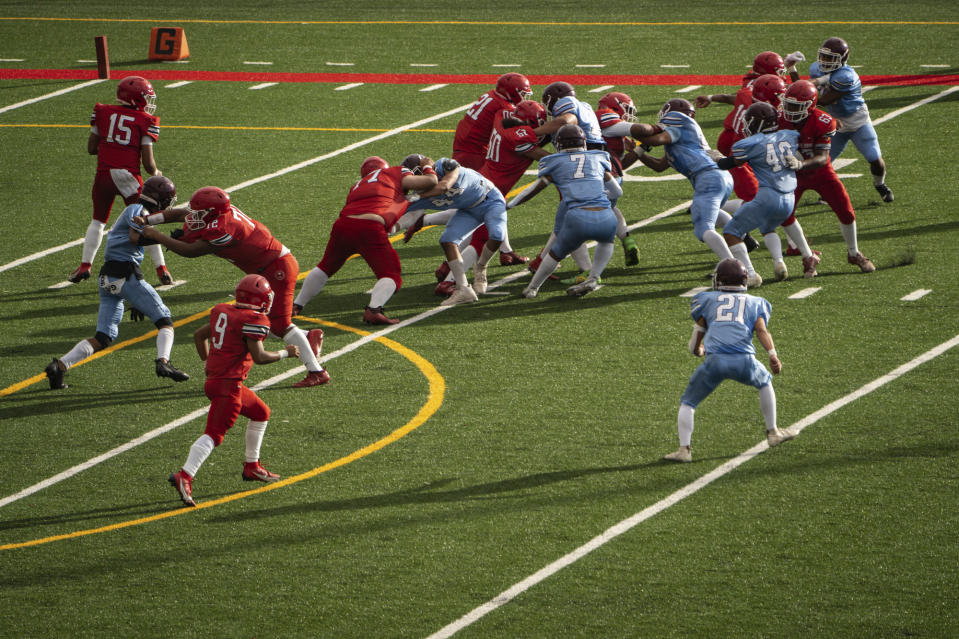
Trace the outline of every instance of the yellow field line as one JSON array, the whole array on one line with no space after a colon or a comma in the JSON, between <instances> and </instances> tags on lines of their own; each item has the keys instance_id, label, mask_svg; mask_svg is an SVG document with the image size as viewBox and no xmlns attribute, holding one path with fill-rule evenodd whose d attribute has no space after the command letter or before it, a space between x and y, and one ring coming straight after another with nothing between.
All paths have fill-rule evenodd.
<instances>
[{"instance_id":1,"label":"yellow field line","mask_svg":"<svg viewBox=\"0 0 959 639\"><path fill-rule=\"evenodd\" d=\"M0 17L0 21L109 22L123 23L134 22L160 24L257 24L296 25L436 25L483 26L598 26L621 27L650 26L746 26L781 25L785 26L810 25L957 25L959 21L854 21L850 20L770 21L685 21L663 22L568 22L546 21L468 21L464 20L430 21L395 21L391 20L373 21L347 20L231 20L148 18L82 18L38 17Z\"/></svg>"},{"instance_id":2,"label":"yellow field line","mask_svg":"<svg viewBox=\"0 0 959 639\"><path fill-rule=\"evenodd\" d=\"M141 525L184 514L214 507L304 481L357 460L379 450L403 437L425 423L441 406L445 393L445 380L428 360L399 343L386 337L378 337L373 340L397 352L412 362L429 381L429 395L426 402L412 419L400 428L393 431L388 435L348 455L313 469L255 489L240 492L217 499L199 503L196 507L186 507L124 522L21 542L0 545L0 551L23 548ZM365 336L371 332L336 323L303 318L316 323Z\"/></svg>"}]
</instances>

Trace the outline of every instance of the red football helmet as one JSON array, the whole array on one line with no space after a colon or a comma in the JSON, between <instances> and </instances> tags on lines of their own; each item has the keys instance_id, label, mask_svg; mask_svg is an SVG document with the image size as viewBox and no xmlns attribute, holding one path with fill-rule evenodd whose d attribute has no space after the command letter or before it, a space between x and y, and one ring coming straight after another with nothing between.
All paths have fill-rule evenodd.
<instances>
[{"instance_id":1,"label":"red football helmet","mask_svg":"<svg viewBox=\"0 0 959 639\"><path fill-rule=\"evenodd\" d=\"M531 87L529 81L524 75L515 72L511 72L502 75L497 81L495 90L513 104L517 104L522 101L530 99L532 95Z\"/></svg>"},{"instance_id":2,"label":"red football helmet","mask_svg":"<svg viewBox=\"0 0 959 639\"><path fill-rule=\"evenodd\" d=\"M765 74L756 79L751 86L752 96L754 102L763 102L769 104L775 108L779 108L782 97L786 90L786 85L784 80L780 76L771 74Z\"/></svg>"},{"instance_id":3,"label":"red football helmet","mask_svg":"<svg viewBox=\"0 0 959 639\"><path fill-rule=\"evenodd\" d=\"M782 58L778 53L771 51L766 51L757 55L754 60L753 68L753 72L761 75L768 74L778 75L784 77L787 75L785 64Z\"/></svg>"},{"instance_id":4,"label":"red football helmet","mask_svg":"<svg viewBox=\"0 0 959 639\"><path fill-rule=\"evenodd\" d=\"M236 307L252 309L265 314L270 313L274 297L274 293L268 280L260 274L248 274L240 280L235 290Z\"/></svg>"},{"instance_id":5,"label":"red football helmet","mask_svg":"<svg viewBox=\"0 0 959 639\"><path fill-rule=\"evenodd\" d=\"M513 116L517 119L522 121L534 128L541 126L547 122L547 114L543 105L538 102L526 99L522 101L517 105Z\"/></svg>"},{"instance_id":6,"label":"red football helmet","mask_svg":"<svg viewBox=\"0 0 959 639\"><path fill-rule=\"evenodd\" d=\"M575 97L575 91L572 85L566 82L558 81L550 84L544 89L542 97L542 102L547 111L551 112L553 107L561 98L569 96Z\"/></svg>"},{"instance_id":7,"label":"red football helmet","mask_svg":"<svg viewBox=\"0 0 959 639\"><path fill-rule=\"evenodd\" d=\"M837 37L832 37L827 39L819 49L817 58L819 63L820 70L826 73L834 71L845 65L848 59L850 51L848 44L842 39Z\"/></svg>"},{"instance_id":8,"label":"red football helmet","mask_svg":"<svg viewBox=\"0 0 959 639\"><path fill-rule=\"evenodd\" d=\"M659 113L658 118L661 121L665 115L671 112L677 112L685 114L691 118L695 118L695 108L689 101L682 98L674 98L669 100L664 104Z\"/></svg>"},{"instance_id":9,"label":"red football helmet","mask_svg":"<svg viewBox=\"0 0 959 639\"><path fill-rule=\"evenodd\" d=\"M754 102L743 114L741 122L741 132L744 137L748 137L760 133L767 133L776 131L778 128L778 113L776 109L770 105L764 102Z\"/></svg>"},{"instance_id":10,"label":"red football helmet","mask_svg":"<svg viewBox=\"0 0 959 639\"><path fill-rule=\"evenodd\" d=\"M598 103L598 108L608 108L614 111L619 115L621 119L627 122L636 122L636 110L631 97L624 93L620 92L610 92L603 96Z\"/></svg>"},{"instance_id":11,"label":"red football helmet","mask_svg":"<svg viewBox=\"0 0 959 639\"><path fill-rule=\"evenodd\" d=\"M782 99L782 115L785 120L791 122L800 122L806 119L817 104L818 92L814 84L806 80L799 80L789 86Z\"/></svg>"},{"instance_id":12,"label":"red football helmet","mask_svg":"<svg viewBox=\"0 0 959 639\"><path fill-rule=\"evenodd\" d=\"M742 291L746 290L746 283L748 276L745 266L738 260L734 258L727 258L720 261L717 265L713 275L713 288L719 290Z\"/></svg>"},{"instance_id":13,"label":"red football helmet","mask_svg":"<svg viewBox=\"0 0 959 639\"><path fill-rule=\"evenodd\" d=\"M175 186L171 180L164 176L153 176L144 181L139 197L142 200L147 200L148 207L151 204L157 211L166 209L175 205L176 199L176 191Z\"/></svg>"},{"instance_id":14,"label":"red football helmet","mask_svg":"<svg viewBox=\"0 0 959 639\"><path fill-rule=\"evenodd\" d=\"M371 156L366 158L361 165L360 172L361 177L365 176L374 171L389 168L389 164L382 158L377 156Z\"/></svg>"},{"instance_id":15,"label":"red football helmet","mask_svg":"<svg viewBox=\"0 0 959 639\"><path fill-rule=\"evenodd\" d=\"M186 227L192 231L203 229L214 219L219 215L230 211L230 197L225 191L217 187L208 186L197 190L191 198L188 207L190 211L186 217Z\"/></svg>"},{"instance_id":16,"label":"red football helmet","mask_svg":"<svg viewBox=\"0 0 959 639\"><path fill-rule=\"evenodd\" d=\"M136 109L144 111L149 114L154 114L156 110L156 94L151 84L145 78L138 76L127 76L121 80L117 88L117 98L120 102Z\"/></svg>"}]
</instances>

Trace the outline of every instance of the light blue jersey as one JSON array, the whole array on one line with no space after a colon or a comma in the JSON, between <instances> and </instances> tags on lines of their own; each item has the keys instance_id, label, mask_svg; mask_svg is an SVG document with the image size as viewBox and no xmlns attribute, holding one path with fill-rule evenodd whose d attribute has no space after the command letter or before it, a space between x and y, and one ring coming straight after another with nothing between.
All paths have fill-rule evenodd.
<instances>
[{"instance_id":1,"label":"light blue jersey","mask_svg":"<svg viewBox=\"0 0 959 639\"><path fill-rule=\"evenodd\" d=\"M696 294L691 303L691 316L695 321L702 317L706 323L706 334L704 340L706 354L705 361L693 372L680 403L696 408L723 380L730 379L759 389L771 383L773 375L756 359L752 338L756 322L761 318L768 324L772 307L766 299L740 292L713 290Z\"/></svg>"},{"instance_id":2,"label":"light blue jersey","mask_svg":"<svg viewBox=\"0 0 959 639\"><path fill-rule=\"evenodd\" d=\"M614 239L618 222L605 191L604 182L606 173L613 169L607 152L600 149L555 153L540 159L538 176L542 177L549 176L562 196L561 205L558 209L554 229L557 236L551 251L561 259L588 240L611 243Z\"/></svg>"},{"instance_id":3,"label":"light blue jersey","mask_svg":"<svg viewBox=\"0 0 959 639\"><path fill-rule=\"evenodd\" d=\"M678 172L691 179L697 174L705 170L717 169L716 163L709 156L707 152L710 148L700 127L696 121L683 113L672 111L663 116L660 122L669 136L671 141L665 145L666 156L671 166Z\"/></svg>"},{"instance_id":4,"label":"light blue jersey","mask_svg":"<svg viewBox=\"0 0 959 639\"><path fill-rule=\"evenodd\" d=\"M136 203L127 206L116 220L106 239L104 254L104 259L110 261L142 263L144 256L143 247L130 242L129 233L131 228L139 232L143 228L132 221L133 216L144 216L148 214L142 204Z\"/></svg>"},{"instance_id":5,"label":"light blue jersey","mask_svg":"<svg viewBox=\"0 0 959 639\"><path fill-rule=\"evenodd\" d=\"M443 194L418 200L408 207L408 211L432 209L456 211L448 222L440 238L441 243L460 243L481 225L485 223L491 239L501 241L505 239L507 230L507 215L506 202L503 196L493 183L475 170L460 165L458 177L452 186ZM441 179L446 174L442 166L448 158L440 158L433 166Z\"/></svg>"},{"instance_id":6,"label":"light blue jersey","mask_svg":"<svg viewBox=\"0 0 959 639\"><path fill-rule=\"evenodd\" d=\"M861 82L857 72L848 65L844 65L838 69L828 74L828 87L842 96L834 103L820 107L835 117L840 118L847 118L863 108L866 104L861 92ZM827 75L822 72L818 61L812 63L809 69L810 77L814 79Z\"/></svg>"},{"instance_id":7,"label":"light blue jersey","mask_svg":"<svg viewBox=\"0 0 959 639\"><path fill-rule=\"evenodd\" d=\"M795 191L797 184L795 172L787 167L784 158L787 153L799 158L798 146L799 132L795 130L780 130L769 133L759 133L735 142L732 148L732 155L735 159L748 162L756 177L759 187L768 187L783 193L790 193Z\"/></svg>"},{"instance_id":8,"label":"light blue jersey","mask_svg":"<svg viewBox=\"0 0 959 639\"><path fill-rule=\"evenodd\" d=\"M587 104L572 96L566 96L556 101L552 107L550 115L554 118L567 113L572 113L577 119L577 123L586 135L587 144L605 145L600 125L593 109Z\"/></svg>"}]
</instances>

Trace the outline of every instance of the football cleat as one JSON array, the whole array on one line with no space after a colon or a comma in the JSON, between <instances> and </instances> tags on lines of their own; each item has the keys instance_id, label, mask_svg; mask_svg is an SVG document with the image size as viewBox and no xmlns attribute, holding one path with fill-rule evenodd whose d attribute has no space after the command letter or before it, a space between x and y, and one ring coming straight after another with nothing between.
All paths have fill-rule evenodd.
<instances>
[{"instance_id":1,"label":"football cleat","mask_svg":"<svg viewBox=\"0 0 959 639\"><path fill-rule=\"evenodd\" d=\"M393 325L399 323L400 320L387 317L384 313L382 306L373 308L366 306L362 317L362 321L367 324L376 325Z\"/></svg>"},{"instance_id":2,"label":"football cleat","mask_svg":"<svg viewBox=\"0 0 959 639\"><path fill-rule=\"evenodd\" d=\"M186 506L195 507L196 504L192 497L192 477L186 471L181 470L170 475L168 481L179 494L181 500Z\"/></svg>"},{"instance_id":3,"label":"football cleat","mask_svg":"<svg viewBox=\"0 0 959 639\"><path fill-rule=\"evenodd\" d=\"M597 278L589 277L582 282L575 284L567 289L567 295L575 297L581 297L599 288L600 284L599 280Z\"/></svg>"},{"instance_id":4,"label":"football cleat","mask_svg":"<svg viewBox=\"0 0 959 639\"><path fill-rule=\"evenodd\" d=\"M774 269L775 277L776 281L782 281L788 279L788 270L784 261L774 262Z\"/></svg>"},{"instance_id":5,"label":"football cleat","mask_svg":"<svg viewBox=\"0 0 959 639\"><path fill-rule=\"evenodd\" d=\"M858 266L862 272L867 273L874 272L876 268L873 263L859 252L855 255L847 255L847 259L848 263Z\"/></svg>"},{"instance_id":6,"label":"football cleat","mask_svg":"<svg viewBox=\"0 0 959 639\"><path fill-rule=\"evenodd\" d=\"M444 261L434 272L434 276L438 282L444 281L449 274L450 270L448 263Z\"/></svg>"},{"instance_id":7,"label":"football cleat","mask_svg":"<svg viewBox=\"0 0 959 639\"><path fill-rule=\"evenodd\" d=\"M474 267L474 274L473 289L478 294L485 294L487 290L487 270L485 266L481 268Z\"/></svg>"},{"instance_id":8,"label":"football cleat","mask_svg":"<svg viewBox=\"0 0 959 639\"><path fill-rule=\"evenodd\" d=\"M635 239L628 235L622 239L622 243L625 253L625 266L636 266L639 262L639 256L640 254L638 245L636 243Z\"/></svg>"},{"instance_id":9,"label":"football cleat","mask_svg":"<svg viewBox=\"0 0 959 639\"><path fill-rule=\"evenodd\" d=\"M795 438L799 434L787 428L783 429L774 428L766 431L767 442L770 447L774 447L784 442Z\"/></svg>"},{"instance_id":10,"label":"football cleat","mask_svg":"<svg viewBox=\"0 0 959 639\"><path fill-rule=\"evenodd\" d=\"M310 330L307 334L307 338L315 357L319 356L321 352L324 335L323 330L318 328Z\"/></svg>"},{"instance_id":11,"label":"football cleat","mask_svg":"<svg viewBox=\"0 0 959 639\"><path fill-rule=\"evenodd\" d=\"M762 277L758 273L754 273L747 277L746 284L747 288L757 288L761 286L763 281Z\"/></svg>"},{"instance_id":12,"label":"football cleat","mask_svg":"<svg viewBox=\"0 0 959 639\"><path fill-rule=\"evenodd\" d=\"M173 279L171 274L165 265L156 268L156 271L159 283L162 285L169 285L173 283Z\"/></svg>"},{"instance_id":13,"label":"football cleat","mask_svg":"<svg viewBox=\"0 0 959 639\"><path fill-rule=\"evenodd\" d=\"M885 183L874 186L880 195L883 202L890 203L894 201L894 196L892 191Z\"/></svg>"},{"instance_id":14,"label":"football cleat","mask_svg":"<svg viewBox=\"0 0 959 639\"><path fill-rule=\"evenodd\" d=\"M86 265L81 265L68 277L68 281L74 283L78 283L84 280L89 279L91 274L90 269L90 265L88 264Z\"/></svg>"},{"instance_id":15,"label":"football cleat","mask_svg":"<svg viewBox=\"0 0 959 639\"><path fill-rule=\"evenodd\" d=\"M176 382L188 381L191 377L186 373L174 367L167 361L156 359L155 364L156 376L169 378Z\"/></svg>"},{"instance_id":16,"label":"football cleat","mask_svg":"<svg viewBox=\"0 0 959 639\"><path fill-rule=\"evenodd\" d=\"M820 263L821 259L818 252L814 252L809 258L803 258L803 262L804 278L809 278L816 277L818 273L815 267Z\"/></svg>"},{"instance_id":17,"label":"football cleat","mask_svg":"<svg viewBox=\"0 0 959 639\"><path fill-rule=\"evenodd\" d=\"M69 387L64 382L65 371L60 367L60 363L58 359L54 358L50 364L46 366L44 371L48 379L51 390L65 389Z\"/></svg>"},{"instance_id":18,"label":"football cleat","mask_svg":"<svg viewBox=\"0 0 959 639\"><path fill-rule=\"evenodd\" d=\"M586 281L589 277L589 271L583 271L575 276L561 280L561 283L567 285L580 284ZM601 285L602 281L601 278L597 278L597 283Z\"/></svg>"},{"instance_id":19,"label":"football cleat","mask_svg":"<svg viewBox=\"0 0 959 639\"><path fill-rule=\"evenodd\" d=\"M784 254L786 256L800 256L801 252L798 247L788 246Z\"/></svg>"},{"instance_id":20,"label":"football cleat","mask_svg":"<svg viewBox=\"0 0 959 639\"><path fill-rule=\"evenodd\" d=\"M499 259L500 265L505 266L510 266L526 264L531 260L528 257L520 255L513 251L501 252Z\"/></svg>"},{"instance_id":21,"label":"football cleat","mask_svg":"<svg viewBox=\"0 0 959 639\"><path fill-rule=\"evenodd\" d=\"M521 296L525 298L530 299L537 297L538 293L538 288L533 288L528 286L521 292Z\"/></svg>"},{"instance_id":22,"label":"football cleat","mask_svg":"<svg viewBox=\"0 0 959 639\"><path fill-rule=\"evenodd\" d=\"M293 384L293 388L304 388L327 384L330 382L331 378L328 372L325 370L308 372L305 378Z\"/></svg>"},{"instance_id":23,"label":"football cleat","mask_svg":"<svg viewBox=\"0 0 959 639\"><path fill-rule=\"evenodd\" d=\"M478 297L474 290L468 285L464 288L457 287L454 291L451 296L440 303L441 306L451 306L463 303L472 303L477 301Z\"/></svg>"},{"instance_id":24,"label":"football cleat","mask_svg":"<svg viewBox=\"0 0 959 639\"><path fill-rule=\"evenodd\" d=\"M677 451L664 455L663 458L665 460L677 462L687 463L692 461L692 459L690 447L680 446Z\"/></svg>"},{"instance_id":25,"label":"football cleat","mask_svg":"<svg viewBox=\"0 0 959 639\"><path fill-rule=\"evenodd\" d=\"M542 258L539 256L537 256L527 264L527 267L530 272L535 273L538 269L542 262ZM550 274L546 279L553 280L559 280L559 277L554 274Z\"/></svg>"},{"instance_id":26,"label":"football cleat","mask_svg":"<svg viewBox=\"0 0 959 639\"><path fill-rule=\"evenodd\" d=\"M259 481L267 483L271 483L276 481L281 477L278 475L269 471L260 465L259 461L254 462L245 462L241 477L245 481Z\"/></svg>"},{"instance_id":27,"label":"football cleat","mask_svg":"<svg viewBox=\"0 0 959 639\"><path fill-rule=\"evenodd\" d=\"M456 285L453 280L444 280L437 285L434 290L434 294L438 296L445 297L449 297L455 291Z\"/></svg>"},{"instance_id":28,"label":"football cleat","mask_svg":"<svg viewBox=\"0 0 959 639\"><path fill-rule=\"evenodd\" d=\"M748 233L742 237L743 242L745 245L748 253L752 252L760 246L757 240Z\"/></svg>"},{"instance_id":29,"label":"football cleat","mask_svg":"<svg viewBox=\"0 0 959 639\"><path fill-rule=\"evenodd\" d=\"M424 222L425 214L418 217L410 227L404 232L403 241L404 243L408 243L415 233L422 229Z\"/></svg>"}]
</instances>

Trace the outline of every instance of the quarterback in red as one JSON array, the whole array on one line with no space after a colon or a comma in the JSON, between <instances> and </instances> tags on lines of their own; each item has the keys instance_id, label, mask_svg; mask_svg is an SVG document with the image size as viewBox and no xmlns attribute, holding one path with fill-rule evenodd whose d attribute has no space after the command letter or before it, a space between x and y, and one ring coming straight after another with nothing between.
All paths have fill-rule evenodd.
<instances>
[{"instance_id":1,"label":"quarterback in red","mask_svg":"<svg viewBox=\"0 0 959 639\"><path fill-rule=\"evenodd\" d=\"M467 168L479 170L484 163L495 118L504 111L512 112L521 101L530 99L532 92L528 79L520 73L511 72L503 75L497 80L496 86L479 97L475 103L468 109L456 128L453 146L452 158Z\"/></svg>"},{"instance_id":2,"label":"quarterback in red","mask_svg":"<svg viewBox=\"0 0 959 639\"><path fill-rule=\"evenodd\" d=\"M270 408L251 390L243 384L253 364L269 364L299 353L297 346L289 343L283 351L269 352L264 350L263 341L271 329L268 315L275 296L269 283L262 275L250 274L241 279L235 291L236 305L218 304L211 310L209 323L195 332L194 340L200 358L205 361L206 379L204 390L211 402L204 433L192 445L186 462L180 470L170 475L169 480L186 506L196 506L192 496L192 481L200 467L214 449L221 444L226 433L233 426L240 415L247 417L245 464L241 475L244 481L275 482L280 476L265 469L259 462L261 445L270 415Z\"/></svg>"},{"instance_id":3,"label":"quarterback in red","mask_svg":"<svg viewBox=\"0 0 959 639\"><path fill-rule=\"evenodd\" d=\"M186 257L196 257L212 253L231 262L246 274L262 274L270 284L276 296L268 315L272 334L299 347L300 359L308 371L305 379L295 383L294 387L308 387L329 383L330 377L317 360L322 340L322 331L315 329L308 334L291 322L293 295L299 271L298 262L289 250L273 236L266 226L248 216L231 204L229 194L217 187L203 187L194 193L187 207L169 209L147 217L142 234L148 239L157 241L179 255ZM184 221L182 239L175 239L156 230L153 225L160 223Z\"/></svg>"},{"instance_id":4,"label":"quarterback in red","mask_svg":"<svg viewBox=\"0 0 959 639\"><path fill-rule=\"evenodd\" d=\"M87 145L88 154L97 156L97 168L92 190L93 216L85 235L80 266L68 277L69 281L76 283L89 278L92 263L101 243L104 228L116 197L120 196L127 205L136 203L143 183L140 171L140 163L150 176L162 175L156 165L152 147L159 135L159 119L156 115L156 95L151 83L139 76L128 76L120 81L117 88L118 104L96 104L91 119L91 127ZM161 284L172 284L172 277L167 269L160 246L150 246L145 249L156 267Z\"/></svg>"},{"instance_id":5,"label":"quarterback in red","mask_svg":"<svg viewBox=\"0 0 959 639\"><path fill-rule=\"evenodd\" d=\"M369 324L396 324L399 320L387 317L383 311L384 305L402 285L401 266L398 254L391 244L387 234L409 205L403 194L409 190L423 191L436 185L439 179L431 168L417 175L407 167L401 166L392 167L380 157L372 156L365 159L360 168L361 179L351 188L345 204L333 226L321 262L307 275L299 294L293 302L293 312L298 315L309 301L321 291L331 276L337 272L351 255L359 254L371 268L377 280L371 292L370 303L364 310L362 321Z\"/></svg>"},{"instance_id":6,"label":"quarterback in red","mask_svg":"<svg viewBox=\"0 0 959 639\"><path fill-rule=\"evenodd\" d=\"M830 206L839 219L841 232L847 247L847 261L866 273L875 271L874 264L860 252L858 247L856 218L849 196L831 163L830 156L831 140L836 131L836 121L831 115L816 107L818 96L817 88L809 81L801 80L792 84L784 94L778 127L782 130L791 129L799 131L799 148L803 161L803 168L796 172L797 184L795 199L797 203L805 190L814 190ZM805 257L806 248L798 240L803 235L795 215L795 206L793 212L782 225L788 236L799 248Z\"/></svg>"}]
</instances>

